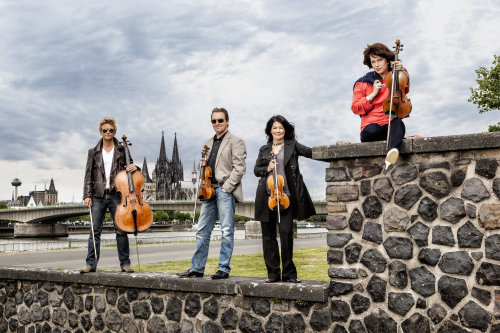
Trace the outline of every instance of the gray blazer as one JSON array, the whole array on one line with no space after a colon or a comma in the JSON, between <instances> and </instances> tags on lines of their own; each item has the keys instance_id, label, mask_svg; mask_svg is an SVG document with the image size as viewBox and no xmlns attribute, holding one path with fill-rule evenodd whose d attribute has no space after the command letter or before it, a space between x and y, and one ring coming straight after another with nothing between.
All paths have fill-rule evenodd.
<instances>
[{"instance_id":1,"label":"gray blazer","mask_svg":"<svg viewBox=\"0 0 500 333\"><path fill-rule=\"evenodd\" d=\"M222 185L223 190L234 195L236 202L243 202L243 194L241 180L246 171L246 165L245 161L247 153L244 141L241 138L234 135L228 131L224 137L219 148L215 164L215 169L214 171L216 180ZM211 150L213 143L213 136L205 143Z\"/></svg>"}]
</instances>

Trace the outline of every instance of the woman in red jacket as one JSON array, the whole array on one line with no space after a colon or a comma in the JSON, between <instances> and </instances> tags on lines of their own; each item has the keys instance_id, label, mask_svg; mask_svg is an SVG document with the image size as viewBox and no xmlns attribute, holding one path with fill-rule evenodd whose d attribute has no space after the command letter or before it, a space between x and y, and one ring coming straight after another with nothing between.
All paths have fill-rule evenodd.
<instances>
[{"instance_id":1,"label":"woman in red jacket","mask_svg":"<svg viewBox=\"0 0 500 333\"><path fill-rule=\"evenodd\" d=\"M379 43L367 46L363 53L364 57L363 63L373 70L357 80L354 86L353 98L351 108L353 112L361 117L361 132L360 136L361 142L369 142L386 140L388 128L389 118L383 111L383 104L384 100L388 95L389 90L385 83L385 76L391 69L390 67L394 66L396 70L406 70L400 60L394 61L395 55L386 45ZM392 118L390 126L390 137L388 146L389 150L385 160L387 169L392 164L396 163L399 155L399 147L405 134L405 126L402 120L398 118ZM409 83L405 92L409 93Z\"/></svg>"}]
</instances>

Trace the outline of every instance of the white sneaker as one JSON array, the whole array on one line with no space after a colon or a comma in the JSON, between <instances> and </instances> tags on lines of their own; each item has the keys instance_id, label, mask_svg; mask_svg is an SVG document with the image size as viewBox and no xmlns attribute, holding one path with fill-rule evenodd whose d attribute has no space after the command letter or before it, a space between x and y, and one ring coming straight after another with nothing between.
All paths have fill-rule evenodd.
<instances>
[{"instance_id":1,"label":"white sneaker","mask_svg":"<svg viewBox=\"0 0 500 333\"><path fill-rule=\"evenodd\" d=\"M397 148L392 148L387 154L385 159L386 169L387 170L391 164L395 164L397 161L399 156L399 152Z\"/></svg>"}]
</instances>

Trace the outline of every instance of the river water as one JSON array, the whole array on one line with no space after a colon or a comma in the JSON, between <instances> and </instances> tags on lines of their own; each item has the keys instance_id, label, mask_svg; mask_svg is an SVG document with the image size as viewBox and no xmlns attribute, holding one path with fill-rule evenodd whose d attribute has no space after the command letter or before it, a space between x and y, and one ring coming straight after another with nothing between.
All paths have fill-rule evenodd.
<instances>
[{"instance_id":1,"label":"river water","mask_svg":"<svg viewBox=\"0 0 500 333\"><path fill-rule=\"evenodd\" d=\"M0 238L0 253L5 252L31 251L35 251L55 249L61 249L73 247L87 247L88 243L89 233L83 234L73 234L66 237L42 238ZM196 231L171 231L169 232L146 232L137 234L137 240L138 244L147 244L191 241L195 241ZM327 228L306 228L297 230L298 237L303 238L326 236ZM101 236L101 246L111 246L116 245L115 233L103 233ZM235 239L245 239L245 230L235 230ZM221 236L221 232L217 230L213 230L211 240L220 240ZM134 235L129 235L129 241L131 245L135 245L136 241Z\"/></svg>"}]
</instances>

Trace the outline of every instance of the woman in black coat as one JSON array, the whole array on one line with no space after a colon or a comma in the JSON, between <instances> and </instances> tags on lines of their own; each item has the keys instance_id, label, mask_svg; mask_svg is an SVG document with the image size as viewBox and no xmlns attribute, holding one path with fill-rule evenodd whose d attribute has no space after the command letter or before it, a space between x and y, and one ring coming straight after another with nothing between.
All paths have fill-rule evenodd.
<instances>
[{"instance_id":1,"label":"woman in black coat","mask_svg":"<svg viewBox=\"0 0 500 333\"><path fill-rule=\"evenodd\" d=\"M312 157L312 149L302 145L295 140L294 126L281 115L275 115L268 120L265 131L268 143L260 148L254 171L255 176L260 177L256 193L255 204L255 219L261 222L264 258L268 274L267 283L282 281L296 283L300 282L297 278L297 271L292 259L293 255L293 219L304 219L315 214L315 210L299 169L298 156ZM280 211L279 233L280 233L282 272L280 272L280 258L278 245L276 237L276 223L278 223L278 213L268 208L268 198L271 193L267 183L267 178L274 172L275 164L271 159L271 151L277 158L277 172L285 178L284 191L290 199L290 204L288 208Z\"/></svg>"}]
</instances>

